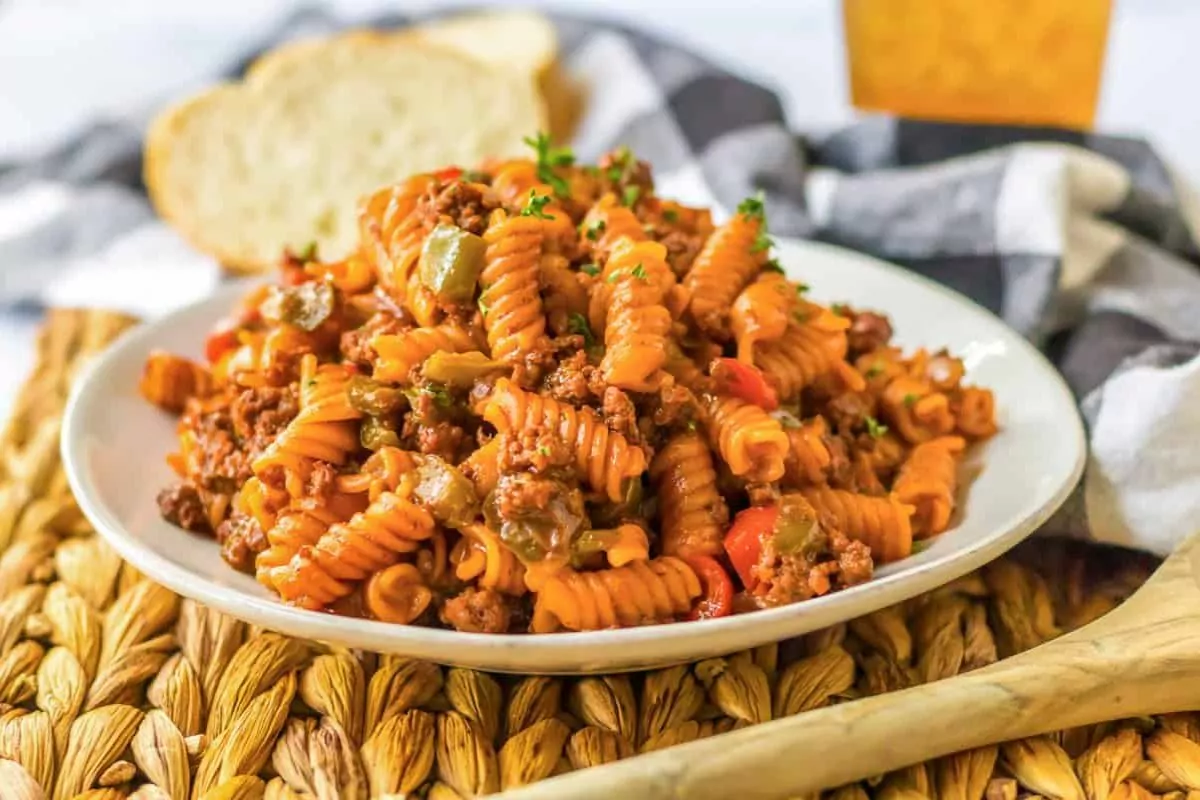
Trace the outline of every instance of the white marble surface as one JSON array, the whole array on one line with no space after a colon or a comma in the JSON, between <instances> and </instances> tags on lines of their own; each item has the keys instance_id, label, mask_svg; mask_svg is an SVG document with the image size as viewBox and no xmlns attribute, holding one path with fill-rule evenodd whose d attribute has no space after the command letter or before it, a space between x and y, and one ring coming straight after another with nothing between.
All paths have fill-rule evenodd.
<instances>
[{"instance_id":1,"label":"white marble surface","mask_svg":"<svg viewBox=\"0 0 1200 800\"><path fill-rule=\"evenodd\" d=\"M50 146L83 122L130 109L146 109L201 83L204 77L244 52L281 14L300 4L294 0L112 0L0 0L0 162ZM641 0L543 0L533 5L609 17L669 36L727 63L729 67L780 90L790 119L797 128L824 130L850 120L838 0L671 0L660 2ZM1191 99L1191 79L1200 72L1200 3L1195 0L1122 0L1115 7L1097 127L1105 131L1143 134L1156 143L1185 176L1200 184L1200 108ZM31 363L32 321L0 318L0 418L6 416L15 390ZM419 10L436 3L336 0L329 4L349 18L387 8Z\"/></svg>"}]
</instances>

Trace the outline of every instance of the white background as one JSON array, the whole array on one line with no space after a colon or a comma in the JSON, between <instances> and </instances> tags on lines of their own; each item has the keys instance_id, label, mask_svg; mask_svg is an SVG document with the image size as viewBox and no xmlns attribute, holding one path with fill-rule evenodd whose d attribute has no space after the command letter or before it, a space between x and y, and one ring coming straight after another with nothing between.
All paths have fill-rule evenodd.
<instances>
[{"instance_id":1,"label":"white background","mask_svg":"<svg viewBox=\"0 0 1200 800\"><path fill-rule=\"evenodd\" d=\"M202 83L207 76L241 55L284 13L300 4L291 0L207 0L195 3L170 0L0 0L0 162L50 146L82 123L127 109L146 109ZM654 2L634 0L560 0L526 4L613 18L672 38L780 91L792 124L800 130L826 130L854 118L848 102L838 0L805 0ZM1200 72L1200 3L1195 0L1116 0L1098 120L1100 130L1145 135L1195 184L1200 184L1200 105L1195 100L1195 81ZM0 419L6 416L14 392L32 361L30 322L15 323L0 316L0 340L4 363L0 373ZM328 4L350 17L385 9L422 10L437 4L370 0L343 0Z\"/></svg>"}]
</instances>

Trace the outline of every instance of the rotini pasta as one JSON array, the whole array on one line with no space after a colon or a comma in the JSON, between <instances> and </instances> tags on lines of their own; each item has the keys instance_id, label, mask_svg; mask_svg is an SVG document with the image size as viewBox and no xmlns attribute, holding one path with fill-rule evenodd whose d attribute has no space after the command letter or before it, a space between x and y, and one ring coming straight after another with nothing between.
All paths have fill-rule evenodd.
<instances>
[{"instance_id":1,"label":"rotini pasta","mask_svg":"<svg viewBox=\"0 0 1200 800\"><path fill-rule=\"evenodd\" d=\"M381 335L371 339L371 346L378 356L375 365L374 377L378 380L401 384L412 383L410 373L413 368L419 366L430 356L437 352L462 353L479 350L481 345L470 331L453 324L444 324L432 327L419 327L402 333Z\"/></svg>"},{"instance_id":2,"label":"rotini pasta","mask_svg":"<svg viewBox=\"0 0 1200 800\"><path fill-rule=\"evenodd\" d=\"M893 496L875 497L822 487L802 490L801 494L818 512L829 515L837 528L853 539L863 542L869 547L874 558L881 563L888 563L906 557L911 553L913 537L911 523L912 507L901 502Z\"/></svg>"},{"instance_id":3,"label":"rotini pasta","mask_svg":"<svg viewBox=\"0 0 1200 800\"><path fill-rule=\"evenodd\" d=\"M728 508L717 487L717 477L710 449L698 432L683 432L670 439L656 455L650 466L650 474L657 487L662 538L662 552L666 555L719 555L722 551L722 540L728 520Z\"/></svg>"},{"instance_id":4,"label":"rotini pasta","mask_svg":"<svg viewBox=\"0 0 1200 800\"><path fill-rule=\"evenodd\" d=\"M672 326L671 314L665 306L666 294L676 281L665 261L665 248L660 244L622 239L615 243L602 275L610 289L609 309L604 334L606 349L600 368L606 382L624 389L647 392L656 385L655 379L666 359L666 340Z\"/></svg>"},{"instance_id":5,"label":"rotini pasta","mask_svg":"<svg viewBox=\"0 0 1200 800\"><path fill-rule=\"evenodd\" d=\"M561 628L578 631L665 622L686 615L701 592L701 585L694 571L681 559L665 556L653 560L635 562L624 567L588 572L564 571L546 581L536 596L532 628L533 632L549 632Z\"/></svg>"},{"instance_id":6,"label":"rotini pasta","mask_svg":"<svg viewBox=\"0 0 1200 800\"><path fill-rule=\"evenodd\" d=\"M386 622L492 633L574 631L693 620L808 599L869 581L875 566L907 556L914 538L936 535L953 524L959 463L968 446L997 432L993 393L969 384L963 362L943 350L904 351L892 344L890 323L879 313L817 303L772 260L764 203L752 197L716 230L708 212L659 197L647 166L622 147L588 168L540 135L529 140L534 156L422 174L372 193L360 203L358 246L338 261L325 261L312 249L282 257L280 284L252 289L205 342L203 363L157 352L146 363L140 392L178 420L179 450L167 458L179 481L157 498L165 519L220 541L222 557L291 604Z\"/></svg>"},{"instance_id":7,"label":"rotini pasta","mask_svg":"<svg viewBox=\"0 0 1200 800\"><path fill-rule=\"evenodd\" d=\"M538 347L544 338L546 324L542 301L538 291L542 241L542 232L537 220L531 217L507 217L500 211L493 216L484 238L487 243L486 262L480 277L481 283L480 305L492 357L502 361L514 361Z\"/></svg>"},{"instance_id":8,"label":"rotini pasta","mask_svg":"<svg viewBox=\"0 0 1200 800\"><path fill-rule=\"evenodd\" d=\"M590 409L577 409L557 402L550 398L525 392L503 378L496 386L483 411L483 419L501 431L543 428L553 434L570 449L573 462L579 473L595 491L606 494L610 500L617 501L623 498L626 491L626 482L638 478L646 469L645 453L639 448L630 445L622 435L613 431Z\"/></svg>"},{"instance_id":9,"label":"rotini pasta","mask_svg":"<svg viewBox=\"0 0 1200 800\"><path fill-rule=\"evenodd\" d=\"M717 450L734 475L756 482L771 482L779 480L785 472L785 460L790 443L779 422L757 406L738 398L713 395L708 398L705 408L705 421L710 441Z\"/></svg>"},{"instance_id":10,"label":"rotini pasta","mask_svg":"<svg viewBox=\"0 0 1200 800\"><path fill-rule=\"evenodd\" d=\"M765 216L761 201L751 199L740 205L735 215L709 237L687 275L684 282L691 296L691 312L697 326L708 336L719 341L726 341L732 337L727 322L729 309L738 295L768 262L769 241L765 239Z\"/></svg>"},{"instance_id":11,"label":"rotini pasta","mask_svg":"<svg viewBox=\"0 0 1200 800\"><path fill-rule=\"evenodd\" d=\"M913 448L901 467L895 482L895 494L899 501L914 507L912 522L914 536L919 539L942 532L948 527L955 503L956 476L959 456L967 444L961 437L947 436L922 443Z\"/></svg>"}]
</instances>

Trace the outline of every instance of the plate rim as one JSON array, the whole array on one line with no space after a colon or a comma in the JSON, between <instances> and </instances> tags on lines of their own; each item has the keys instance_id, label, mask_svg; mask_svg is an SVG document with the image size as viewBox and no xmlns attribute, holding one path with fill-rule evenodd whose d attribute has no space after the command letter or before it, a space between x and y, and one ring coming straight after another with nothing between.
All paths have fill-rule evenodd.
<instances>
[{"instance_id":1,"label":"plate rim","mask_svg":"<svg viewBox=\"0 0 1200 800\"><path fill-rule=\"evenodd\" d=\"M86 438L80 410L90 394L105 392L92 386L94 376L131 347L136 347L175 317L222 298L232 300L262 278L236 280L219 286L215 292L125 332L83 368L75 379L63 413L60 446L63 469L78 506L105 541L140 572L174 592L229 615L289 636L332 642L498 672L575 675L630 671L692 660L689 655L637 658L622 655L624 650L653 642L668 642L671 653L703 652L706 638L732 635L749 618L756 622L730 652L770 641L777 641L866 614L933 589L978 568L1012 548L1039 528L1069 497L1083 475L1087 459L1086 433L1074 397L1061 374L1032 344L986 308L940 283L872 256L825 243L776 237L777 246L789 271L801 268L804 251L836 260L855 260L868 269L884 270L1003 326L1011 339L1073 411L1069 423L1074 456L1069 472L1047 499L1009 528L983 536L938 559L879 577L851 589L797 603L725 618L678 623L668 626L650 626L546 635L472 633L346 617L288 606L273 598L255 596L211 581L141 545L102 503L84 475ZM849 595L855 598L854 614L806 626L800 620L817 616ZM539 657L558 663L591 661L606 648L609 659L601 665L538 669ZM516 666L497 667L505 654L522 652L508 660Z\"/></svg>"}]
</instances>

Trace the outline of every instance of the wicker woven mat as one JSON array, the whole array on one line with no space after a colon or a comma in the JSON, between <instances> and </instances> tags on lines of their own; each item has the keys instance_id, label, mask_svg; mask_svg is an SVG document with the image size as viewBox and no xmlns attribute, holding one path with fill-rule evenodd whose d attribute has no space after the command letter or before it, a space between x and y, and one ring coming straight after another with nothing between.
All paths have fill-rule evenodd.
<instances>
[{"instance_id":1,"label":"wicker woven mat","mask_svg":"<svg viewBox=\"0 0 1200 800\"><path fill-rule=\"evenodd\" d=\"M1040 643L1107 612L1147 578L1155 562L1135 554L1055 542L1037 542L980 571L911 602L799 639L720 659L638 675L578 679L496 677L409 660L345 652L255 629L177 597L138 575L94 535L70 496L58 457L58 423L69 382L78 365L130 323L120 316L89 311L55 311L41 334L38 370L25 387L0 449L0 799L113 800L130 797L214 800L269 798L470 797L768 719L968 671ZM1031 794L1062 798L1185 797L1200 787L1200 716L1184 713L1101 725L964 753L833 791L832 798L1009 798Z\"/></svg>"}]
</instances>

